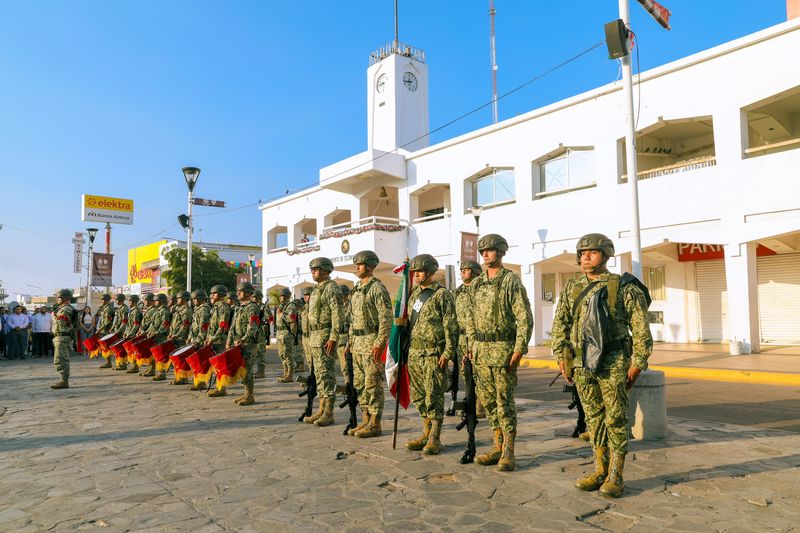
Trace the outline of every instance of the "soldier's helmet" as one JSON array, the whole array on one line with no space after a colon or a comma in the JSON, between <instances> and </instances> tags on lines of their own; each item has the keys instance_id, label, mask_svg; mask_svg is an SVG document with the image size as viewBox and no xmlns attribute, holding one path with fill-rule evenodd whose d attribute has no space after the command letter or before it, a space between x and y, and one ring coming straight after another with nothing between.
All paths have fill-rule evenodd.
<instances>
[{"instance_id":1,"label":"soldier's helmet","mask_svg":"<svg viewBox=\"0 0 800 533\"><path fill-rule=\"evenodd\" d=\"M185 291L181 291L176 294L176 297L185 300L183 301L188 301L191 297L189 291L183 290Z\"/></svg>"},{"instance_id":2,"label":"soldier's helmet","mask_svg":"<svg viewBox=\"0 0 800 533\"><path fill-rule=\"evenodd\" d=\"M283 297L287 297L291 298L292 294L292 291L288 288L283 288L280 292L280 296Z\"/></svg>"},{"instance_id":3,"label":"soldier's helmet","mask_svg":"<svg viewBox=\"0 0 800 533\"><path fill-rule=\"evenodd\" d=\"M128 297L129 301L133 304L135 304L139 302L140 298L138 295L133 294Z\"/></svg>"},{"instance_id":4,"label":"soldier's helmet","mask_svg":"<svg viewBox=\"0 0 800 533\"><path fill-rule=\"evenodd\" d=\"M207 299L207 295L205 291L199 289L192 292L191 297L192 299L205 300Z\"/></svg>"},{"instance_id":5,"label":"soldier's helmet","mask_svg":"<svg viewBox=\"0 0 800 533\"><path fill-rule=\"evenodd\" d=\"M260 303L262 302L263 298L263 293L260 289L256 289L254 293L254 296L256 300Z\"/></svg>"},{"instance_id":6,"label":"soldier's helmet","mask_svg":"<svg viewBox=\"0 0 800 533\"><path fill-rule=\"evenodd\" d=\"M581 252L591 250L601 251L606 259L615 256L615 251L613 241L604 235L599 233L591 233L585 235L578 240L576 247L576 258L579 264Z\"/></svg>"},{"instance_id":7,"label":"soldier's helmet","mask_svg":"<svg viewBox=\"0 0 800 533\"><path fill-rule=\"evenodd\" d=\"M339 287L342 294L345 297L349 296L350 292L350 288L346 285L344 284L340 284Z\"/></svg>"},{"instance_id":8,"label":"soldier's helmet","mask_svg":"<svg viewBox=\"0 0 800 533\"><path fill-rule=\"evenodd\" d=\"M255 288L253 284L249 282L245 281L238 284L236 288L237 291L242 291L246 293L247 294L252 294L255 292Z\"/></svg>"},{"instance_id":9,"label":"soldier's helmet","mask_svg":"<svg viewBox=\"0 0 800 533\"><path fill-rule=\"evenodd\" d=\"M309 268L319 268L322 270L330 273L335 269L332 262L329 258L325 257L318 257L310 261Z\"/></svg>"},{"instance_id":10,"label":"soldier's helmet","mask_svg":"<svg viewBox=\"0 0 800 533\"><path fill-rule=\"evenodd\" d=\"M172 292L168 294L168 298L170 301L174 301L177 300L177 299L180 294L179 292Z\"/></svg>"},{"instance_id":11,"label":"soldier's helmet","mask_svg":"<svg viewBox=\"0 0 800 533\"><path fill-rule=\"evenodd\" d=\"M379 264L379 259L376 253L370 250L365 250L357 253L353 258L353 264L365 264L369 266L374 267Z\"/></svg>"},{"instance_id":12,"label":"soldier's helmet","mask_svg":"<svg viewBox=\"0 0 800 533\"><path fill-rule=\"evenodd\" d=\"M227 299L232 302L237 302L239 301L237 296L235 292L229 292L227 295Z\"/></svg>"},{"instance_id":13,"label":"soldier's helmet","mask_svg":"<svg viewBox=\"0 0 800 533\"><path fill-rule=\"evenodd\" d=\"M150 293L149 293L145 295L144 300L146 302L151 302L155 300L155 298L154 294Z\"/></svg>"},{"instance_id":14,"label":"soldier's helmet","mask_svg":"<svg viewBox=\"0 0 800 533\"><path fill-rule=\"evenodd\" d=\"M73 297L73 292L69 289L60 289L57 293L57 297L60 298L72 299Z\"/></svg>"},{"instance_id":15,"label":"soldier's helmet","mask_svg":"<svg viewBox=\"0 0 800 533\"><path fill-rule=\"evenodd\" d=\"M304 296L308 295L309 296L311 295L314 289L312 288L314 287L307 287L303 289L302 294Z\"/></svg>"},{"instance_id":16,"label":"soldier's helmet","mask_svg":"<svg viewBox=\"0 0 800 533\"><path fill-rule=\"evenodd\" d=\"M499 252L504 253L508 251L508 243L505 238L498 234L487 234L479 239L478 244L478 250L481 254L484 250L491 249L495 249Z\"/></svg>"},{"instance_id":17,"label":"soldier's helmet","mask_svg":"<svg viewBox=\"0 0 800 533\"><path fill-rule=\"evenodd\" d=\"M460 265L460 270L468 269L472 271L474 275L478 276L482 273L482 269L479 263L469 260L463 260Z\"/></svg>"},{"instance_id":18,"label":"soldier's helmet","mask_svg":"<svg viewBox=\"0 0 800 533\"><path fill-rule=\"evenodd\" d=\"M294 303L297 308L301 308L305 306L305 302L301 299L296 299L295 298Z\"/></svg>"},{"instance_id":19,"label":"soldier's helmet","mask_svg":"<svg viewBox=\"0 0 800 533\"><path fill-rule=\"evenodd\" d=\"M162 303L163 304L167 304L168 302L168 297L167 295L163 293L159 293L156 298L157 301Z\"/></svg>"},{"instance_id":20,"label":"soldier's helmet","mask_svg":"<svg viewBox=\"0 0 800 533\"><path fill-rule=\"evenodd\" d=\"M217 294L222 297L223 297L227 296L228 292L228 288L223 285L214 285L210 290L210 294Z\"/></svg>"},{"instance_id":21,"label":"soldier's helmet","mask_svg":"<svg viewBox=\"0 0 800 533\"><path fill-rule=\"evenodd\" d=\"M111 295L108 293L106 293L102 295L101 300L104 301L110 301L111 299Z\"/></svg>"},{"instance_id":22,"label":"soldier's helmet","mask_svg":"<svg viewBox=\"0 0 800 533\"><path fill-rule=\"evenodd\" d=\"M126 297L124 294L120 293L116 295L115 298L117 302L124 302L126 298Z\"/></svg>"},{"instance_id":23,"label":"soldier's helmet","mask_svg":"<svg viewBox=\"0 0 800 533\"><path fill-rule=\"evenodd\" d=\"M433 273L437 271L439 267L438 261L430 254L420 254L413 258L410 265L410 270L415 271L422 271L428 273Z\"/></svg>"}]
</instances>

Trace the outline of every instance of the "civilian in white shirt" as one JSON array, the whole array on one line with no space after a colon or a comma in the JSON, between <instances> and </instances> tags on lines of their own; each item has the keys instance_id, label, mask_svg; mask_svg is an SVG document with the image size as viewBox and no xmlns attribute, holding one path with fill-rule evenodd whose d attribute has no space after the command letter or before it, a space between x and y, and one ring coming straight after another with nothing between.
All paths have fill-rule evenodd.
<instances>
[{"instance_id":1,"label":"civilian in white shirt","mask_svg":"<svg viewBox=\"0 0 800 533\"><path fill-rule=\"evenodd\" d=\"M33 355L36 357L41 357L48 354L50 342L50 335L52 324L52 316L45 307L40 307L34 315L32 319Z\"/></svg>"},{"instance_id":2,"label":"civilian in white shirt","mask_svg":"<svg viewBox=\"0 0 800 533\"><path fill-rule=\"evenodd\" d=\"M11 350L9 354L10 360L15 358L24 359L27 351L28 339L28 329L30 322L28 315L22 312L24 307L17 305L14 309L12 314L7 317L7 325L8 331L7 342L10 341L9 346Z\"/></svg>"}]
</instances>

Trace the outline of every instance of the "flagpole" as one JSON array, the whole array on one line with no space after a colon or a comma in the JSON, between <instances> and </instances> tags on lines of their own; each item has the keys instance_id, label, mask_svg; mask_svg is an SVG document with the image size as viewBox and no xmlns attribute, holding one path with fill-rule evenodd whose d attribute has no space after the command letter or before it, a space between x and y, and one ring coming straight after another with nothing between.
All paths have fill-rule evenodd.
<instances>
[{"instance_id":1,"label":"flagpole","mask_svg":"<svg viewBox=\"0 0 800 533\"><path fill-rule=\"evenodd\" d=\"M398 426L400 399L401 401L402 373L402 368L405 363L406 356L401 348L400 355L397 367L395 380L396 386L396 397L392 441L392 449L396 450L396 445ZM405 259L406 276L408 281L405 288L405 298L407 303L410 295L412 282L408 255ZM403 327L406 335L410 334L407 329L408 325L407 321ZM407 318L407 304L406 307L405 316L400 318ZM400 347L404 344L404 340L401 339Z\"/></svg>"}]
</instances>

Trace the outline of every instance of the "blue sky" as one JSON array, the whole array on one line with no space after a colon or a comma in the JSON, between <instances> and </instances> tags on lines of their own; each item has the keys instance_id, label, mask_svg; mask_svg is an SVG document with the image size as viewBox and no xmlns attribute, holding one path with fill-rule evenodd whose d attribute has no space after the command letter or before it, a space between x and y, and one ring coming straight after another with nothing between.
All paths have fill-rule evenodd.
<instances>
[{"instance_id":1,"label":"blue sky","mask_svg":"<svg viewBox=\"0 0 800 533\"><path fill-rule=\"evenodd\" d=\"M185 211L186 191L180 168L190 164L202 168L196 196L224 200L234 209L316 183L320 168L366 149L366 70L370 52L393 39L393 1L385 0L316 1L228 0L0 0L0 225L0 278L10 293L48 294L60 286L78 287L80 276L72 273L72 235L88 225L80 221L80 195L86 193L135 199L135 225L114 227L115 284L125 283L126 248L165 237L184 237L175 217ZM488 0L400 0L400 40L425 50L430 74L430 124L432 129L490 100ZM617 17L617 0L557 2L496 0L496 32L499 93L507 92L567 58L603 40L603 24ZM785 0L730 1L663 0L673 12L671 32L663 31L636 2L631 0L632 27L638 36L642 71L785 21ZM499 102L501 120L616 80L619 68L602 47ZM253 207L235 210L196 209L196 240L261 244L259 210ZM433 135L434 143L491 123L489 107Z\"/></svg>"}]
</instances>

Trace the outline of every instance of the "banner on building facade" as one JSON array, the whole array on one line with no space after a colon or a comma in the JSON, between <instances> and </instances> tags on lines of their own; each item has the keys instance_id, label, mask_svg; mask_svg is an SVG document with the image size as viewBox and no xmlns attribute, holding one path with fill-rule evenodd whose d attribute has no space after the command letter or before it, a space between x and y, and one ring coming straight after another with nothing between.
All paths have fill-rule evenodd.
<instances>
[{"instance_id":1,"label":"banner on building facade","mask_svg":"<svg viewBox=\"0 0 800 533\"><path fill-rule=\"evenodd\" d=\"M461 240L461 252L460 256L461 262L466 260L478 262L477 250L478 234L475 233L461 232L462 237Z\"/></svg>"},{"instance_id":2,"label":"banner on building facade","mask_svg":"<svg viewBox=\"0 0 800 533\"><path fill-rule=\"evenodd\" d=\"M90 285L97 287L109 287L113 285L112 280L113 258L113 254L99 253L92 253L92 273Z\"/></svg>"},{"instance_id":3,"label":"banner on building facade","mask_svg":"<svg viewBox=\"0 0 800 533\"><path fill-rule=\"evenodd\" d=\"M75 235L72 241L74 244L74 257L73 272L79 274L82 272L83 264L82 266L83 246L85 242L82 232L75 232Z\"/></svg>"}]
</instances>

